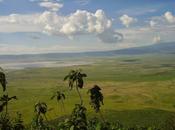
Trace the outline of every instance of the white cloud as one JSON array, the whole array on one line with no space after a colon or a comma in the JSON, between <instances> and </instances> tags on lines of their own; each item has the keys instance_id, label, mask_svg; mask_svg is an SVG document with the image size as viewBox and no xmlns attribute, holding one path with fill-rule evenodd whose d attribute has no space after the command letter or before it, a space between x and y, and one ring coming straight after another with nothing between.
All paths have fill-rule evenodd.
<instances>
[{"instance_id":1,"label":"white cloud","mask_svg":"<svg viewBox=\"0 0 175 130\"><path fill-rule=\"evenodd\" d=\"M175 23L175 16L173 16L173 14L171 12L167 11L164 15L165 19L170 23Z\"/></svg>"},{"instance_id":2,"label":"white cloud","mask_svg":"<svg viewBox=\"0 0 175 130\"><path fill-rule=\"evenodd\" d=\"M7 32L5 33L14 32L39 32L43 29L42 28L40 25L34 24L37 23L36 19L33 18L37 18L41 15L37 14L26 15L20 14L11 14L7 16L0 16L0 32Z\"/></svg>"},{"instance_id":3,"label":"white cloud","mask_svg":"<svg viewBox=\"0 0 175 130\"><path fill-rule=\"evenodd\" d=\"M175 32L175 25L171 25L167 26L167 25L158 26L156 25L155 27L151 27L151 28L148 26L141 27L127 28L123 28L119 30L118 31L122 33L124 37L123 41L121 43L125 45L126 43L128 46L128 43L130 47L137 46L149 45L151 44L163 42L170 42L175 41L175 36L174 38Z\"/></svg>"},{"instance_id":4,"label":"white cloud","mask_svg":"<svg viewBox=\"0 0 175 130\"><path fill-rule=\"evenodd\" d=\"M144 6L138 7L131 7L123 9L117 11L116 14L119 15L125 14L133 16L142 16L146 14L146 15L149 14L153 13L158 11L160 7L159 5L150 5L152 6L148 6L142 7Z\"/></svg>"},{"instance_id":5,"label":"white cloud","mask_svg":"<svg viewBox=\"0 0 175 130\"><path fill-rule=\"evenodd\" d=\"M155 36L153 39L153 43L159 43L161 40L160 36Z\"/></svg>"},{"instance_id":6,"label":"white cloud","mask_svg":"<svg viewBox=\"0 0 175 130\"><path fill-rule=\"evenodd\" d=\"M42 2L41 2L38 4L42 7L49 9L51 11L59 11L63 6L63 4L57 3L46 1Z\"/></svg>"},{"instance_id":7,"label":"white cloud","mask_svg":"<svg viewBox=\"0 0 175 130\"><path fill-rule=\"evenodd\" d=\"M150 24L151 28L152 27L156 26L157 23L153 20L151 20L149 24Z\"/></svg>"},{"instance_id":8,"label":"white cloud","mask_svg":"<svg viewBox=\"0 0 175 130\"><path fill-rule=\"evenodd\" d=\"M85 5L89 4L90 0L75 0L75 2L81 5Z\"/></svg>"},{"instance_id":9,"label":"white cloud","mask_svg":"<svg viewBox=\"0 0 175 130\"><path fill-rule=\"evenodd\" d=\"M174 34L175 36L175 16L170 12L169 11L165 12L163 15L159 16L156 16L152 17L149 23L151 27L150 29L150 31L151 29L150 34L155 37L152 38L152 42L155 43L159 43L163 41L167 42L171 41L175 41Z\"/></svg>"},{"instance_id":10,"label":"white cloud","mask_svg":"<svg viewBox=\"0 0 175 130\"><path fill-rule=\"evenodd\" d=\"M111 43L117 42L122 39L122 34L116 32L113 28L111 19L108 19L103 10L98 10L94 13L89 12L85 10L77 10L77 11L67 16L62 16L53 11L46 11L40 14L23 15L21 14L13 14L6 16L0 16L0 32L42 32L46 33L50 35L65 35L69 37L73 37L75 35L81 35L92 34L96 36L102 41L105 42L113 42Z\"/></svg>"},{"instance_id":11,"label":"white cloud","mask_svg":"<svg viewBox=\"0 0 175 130\"><path fill-rule=\"evenodd\" d=\"M129 16L125 14L121 16L120 19L120 20L124 26L129 27L130 25L131 24L137 22L137 19Z\"/></svg>"},{"instance_id":12,"label":"white cloud","mask_svg":"<svg viewBox=\"0 0 175 130\"><path fill-rule=\"evenodd\" d=\"M102 33L98 34L98 37L102 40L100 41L111 43L115 43L117 41L122 41L123 39L123 35L122 34L117 32L113 30L109 30L111 29L107 30Z\"/></svg>"},{"instance_id":13,"label":"white cloud","mask_svg":"<svg viewBox=\"0 0 175 130\"><path fill-rule=\"evenodd\" d=\"M65 18L65 22L60 31L61 32L65 34L71 34L69 35L80 33L101 33L108 29L112 27L112 22L106 16L103 10L97 10L94 14L86 11L78 10L76 12L69 16Z\"/></svg>"},{"instance_id":14,"label":"white cloud","mask_svg":"<svg viewBox=\"0 0 175 130\"><path fill-rule=\"evenodd\" d=\"M167 26L175 24L175 16L172 14L173 13L168 11L166 12L162 15L160 16L156 16L152 17L150 21L150 25L151 27L156 26Z\"/></svg>"},{"instance_id":15,"label":"white cloud","mask_svg":"<svg viewBox=\"0 0 175 130\"><path fill-rule=\"evenodd\" d=\"M112 43L117 42L120 38L121 40L121 34L117 33L113 30L112 25L112 21L106 17L106 16L103 10L98 10L94 13L91 13L87 11L83 10L77 10L76 12L68 16L64 17L58 16L58 15L54 13L48 12L43 13L40 17L41 22L47 23L46 24L44 30L45 33L57 35L62 34L71 37L75 35L86 34L92 34L97 35L97 36L100 40L104 42L108 42ZM103 34L103 38L102 36Z\"/></svg>"}]
</instances>

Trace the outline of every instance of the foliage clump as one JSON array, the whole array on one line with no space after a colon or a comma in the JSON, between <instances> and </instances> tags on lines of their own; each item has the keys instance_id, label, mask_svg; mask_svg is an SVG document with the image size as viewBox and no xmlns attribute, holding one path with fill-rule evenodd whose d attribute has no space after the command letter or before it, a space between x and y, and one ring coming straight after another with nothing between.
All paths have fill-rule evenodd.
<instances>
[{"instance_id":1,"label":"foliage clump","mask_svg":"<svg viewBox=\"0 0 175 130\"><path fill-rule=\"evenodd\" d=\"M57 100L57 101L64 100L65 100L65 94L59 91L58 91L55 93L54 94L51 98L52 101L55 97Z\"/></svg>"},{"instance_id":2,"label":"foliage clump","mask_svg":"<svg viewBox=\"0 0 175 130\"><path fill-rule=\"evenodd\" d=\"M23 123L22 114L18 112L17 113L17 117L15 119L13 125L14 123L14 125L13 129L16 130L24 130L25 128L24 124Z\"/></svg>"},{"instance_id":3,"label":"foliage clump","mask_svg":"<svg viewBox=\"0 0 175 130\"><path fill-rule=\"evenodd\" d=\"M73 126L74 130L82 130L80 129L84 130L87 130L87 120L86 113L87 109L83 106L79 104L76 104L74 109L73 110L71 117L71 119Z\"/></svg>"},{"instance_id":4,"label":"foliage clump","mask_svg":"<svg viewBox=\"0 0 175 130\"><path fill-rule=\"evenodd\" d=\"M11 101L15 99L16 101L17 99L17 97L15 96L9 96L7 90L7 84L6 75L2 68L0 68L0 83L2 87L3 94L0 98L0 115L1 113L0 118L0 129L3 130L16 130L17 127L19 130L22 130L25 128L23 127L22 129L22 127L19 129L20 128L17 126L20 126L18 125L23 126L21 121L21 123L19 122L17 123L16 121L18 120L13 121L13 120L10 116L9 112L8 111L8 107L9 101Z\"/></svg>"},{"instance_id":5,"label":"foliage clump","mask_svg":"<svg viewBox=\"0 0 175 130\"><path fill-rule=\"evenodd\" d=\"M39 101L39 102L35 104L34 108L35 116L32 123L31 127L35 130L43 130L47 129L45 130L49 129L49 125L48 123L44 123L46 122L44 121L48 122L46 115L48 108L46 103L42 102ZM45 121L44 120L45 118Z\"/></svg>"},{"instance_id":6,"label":"foliage clump","mask_svg":"<svg viewBox=\"0 0 175 130\"><path fill-rule=\"evenodd\" d=\"M2 85L3 91L4 93L6 91L6 87L7 81L6 80L6 76L2 68L0 68L0 84Z\"/></svg>"},{"instance_id":7,"label":"foliage clump","mask_svg":"<svg viewBox=\"0 0 175 130\"><path fill-rule=\"evenodd\" d=\"M90 93L90 104L94 109L96 112L99 112L101 105L101 104L104 105L103 100L103 94L101 93L101 89L98 85L94 85L94 87L90 89L89 89L88 93Z\"/></svg>"},{"instance_id":8,"label":"foliage clump","mask_svg":"<svg viewBox=\"0 0 175 130\"><path fill-rule=\"evenodd\" d=\"M76 69L78 70L71 70L68 75L65 76L64 81L67 80L68 80L68 85L71 90L72 90L75 85L75 87L76 89L80 99L80 104L83 104L83 100L81 95L79 91L80 88L81 90L84 86L84 78L88 76L84 73L82 73L81 69Z\"/></svg>"}]
</instances>

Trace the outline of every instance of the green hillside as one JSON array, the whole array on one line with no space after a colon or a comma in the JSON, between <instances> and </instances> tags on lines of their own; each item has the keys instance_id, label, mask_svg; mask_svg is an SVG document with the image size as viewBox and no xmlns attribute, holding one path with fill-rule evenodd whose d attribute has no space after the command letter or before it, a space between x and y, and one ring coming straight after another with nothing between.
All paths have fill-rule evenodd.
<instances>
[{"instance_id":1,"label":"green hillside","mask_svg":"<svg viewBox=\"0 0 175 130\"><path fill-rule=\"evenodd\" d=\"M11 71L7 72L8 86L9 94L17 96L19 100L10 103L9 107L11 115L15 115L15 112L20 111L23 115L26 124L31 122L33 115L33 110L34 104L38 101L45 101L48 105L50 110L48 114L48 120L54 120L58 115L61 116L66 114L68 115L71 111L74 106L79 100L76 92L68 90L67 82L63 81L64 76L68 73L70 69L81 68L88 76L85 80L85 89L81 90L86 105L88 109L89 116L94 115L93 111L89 104L89 99L87 94L87 90L95 84L100 85L105 98L104 101L105 105L101 108L107 119L112 121L117 120L126 125L132 126L136 124L145 125L155 125L163 123L170 115L174 114L175 108L175 66L174 55L148 55L146 56L136 56L132 58L128 56L124 57L113 57L109 58L93 59L95 64L89 65L68 67L54 68L44 68L30 69ZM55 90L61 90L66 92L67 99L65 100L66 108L66 113L61 110L55 102L56 101L49 100Z\"/></svg>"}]
</instances>

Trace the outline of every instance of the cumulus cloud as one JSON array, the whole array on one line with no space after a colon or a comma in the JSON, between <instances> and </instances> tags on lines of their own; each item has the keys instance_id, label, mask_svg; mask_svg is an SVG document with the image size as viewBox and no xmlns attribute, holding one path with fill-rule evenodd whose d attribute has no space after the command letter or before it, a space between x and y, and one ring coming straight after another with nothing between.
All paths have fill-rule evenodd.
<instances>
[{"instance_id":1,"label":"cumulus cloud","mask_svg":"<svg viewBox=\"0 0 175 130\"><path fill-rule=\"evenodd\" d=\"M46 11L40 14L25 15L17 14L12 14L8 16L0 16L0 32L8 31L11 32L15 32L13 31L20 32L18 31L29 32L31 31L36 32L42 32L46 33L50 35L64 35L69 37L73 37L75 35L81 35L92 34L96 36L103 42L112 43L120 41L122 38L122 34L115 32L112 25L112 20L108 18L107 17L104 11L99 9L95 13L89 12L85 10L78 10L75 12L69 15L65 16L58 15L55 11Z\"/></svg>"},{"instance_id":2,"label":"cumulus cloud","mask_svg":"<svg viewBox=\"0 0 175 130\"><path fill-rule=\"evenodd\" d=\"M152 27L156 26L157 22L156 22L153 20L152 19L149 23L151 27Z\"/></svg>"},{"instance_id":3,"label":"cumulus cloud","mask_svg":"<svg viewBox=\"0 0 175 130\"><path fill-rule=\"evenodd\" d=\"M98 10L94 13L91 13L87 11L83 10L77 10L76 12L70 15L65 17L61 17L54 13L48 12L43 13L40 17L41 24L43 21L45 25L44 30L45 33L58 35L61 34L71 37L75 35L84 34L95 34L101 41L106 42L112 43L117 42L120 38L121 40L121 34L115 32L112 27L112 21L109 19L108 19L103 10Z\"/></svg>"},{"instance_id":4,"label":"cumulus cloud","mask_svg":"<svg viewBox=\"0 0 175 130\"><path fill-rule=\"evenodd\" d=\"M173 13L168 11L166 12L162 15L160 16L156 16L152 17L150 21L150 25L151 27L158 26L167 26L175 24L175 16L172 14Z\"/></svg>"},{"instance_id":5,"label":"cumulus cloud","mask_svg":"<svg viewBox=\"0 0 175 130\"><path fill-rule=\"evenodd\" d=\"M175 16L173 16L173 14L171 12L167 11L164 15L165 19L170 23L175 23Z\"/></svg>"},{"instance_id":6,"label":"cumulus cloud","mask_svg":"<svg viewBox=\"0 0 175 130\"><path fill-rule=\"evenodd\" d=\"M156 25L155 27L151 28L148 26L138 27L128 28L124 28L118 29L119 32L123 34L124 38L122 42L118 44L121 44L122 46L129 45L127 46L132 47L141 46L150 45L154 43L166 42L170 42L175 41L175 36L174 38L175 30L175 25L160 25L162 26Z\"/></svg>"},{"instance_id":7,"label":"cumulus cloud","mask_svg":"<svg viewBox=\"0 0 175 130\"><path fill-rule=\"evenodd\" d=\"M41 32L42 28L41 25L36 24L38 20L33 18L37 18L41 15L37 14L27 14L29 15L21 14L11 14L7 16L0 16L0 32L4 32L8 33L15 32Z\"/></svg>"},{"instance_id":8,"label":"cumulus cloud","mask_svg":"<svg viewBox=\"0 0 175 130\"><path fill-rule=\"evenodd\" d=\"M63 6L63 4L57 3L46 1L42 2L41 2L38 4L42 7L49 9L51 11L59 11Z\"/></svg>"},{"instance_id":9,"label":"cumulus cloud","mask_svg":"<svg viewBox=\"0 0 175 130\"><path fill-rule=\"evenodd\" d=\"M103 42L114 43L117 41L122 41L123 39L123 35L122 34L117 32L113 30L109 30L111 29L107 30L102 33L98 34L99 39Z\"/></svg>"},{"instance_id":10,"label":"cumulus cloud","mask_svg":"<svg viewBox=\"0 0 175 130\"><path fill-rule=\"evenodd\" d=\"M130 25L131 24L137 22L137 19L129 16L125 14L121 16L120 19L120 20L124 26L129 27Z\"/></svg>"},{"instance_id":11,"label":"cumulus cloud","mask_svg":"<svg viewBox=\"0 0 175 130\"><path fill-rule=\"evenodd\" d=\"M65 34L70 34L84 33L88 32L89 33L101 33L105 31L107 29L111 28L112 24L111 20L108 19L105 14L103 10L97 10L94 14L83 10L77 10L75 13L65 18L65 22L60 31L61 32Z\"/></svg>"},{"instance_id":12,"label":"cumulus cloud","mask_svg":"<svg viewBox=\"0 0 175 130\"><path fill-rule=\"evenodd\" d=\"M155 36L153 39L153 43L159 43L161 40L160 36Z\"/></svg>"}]
</instances>

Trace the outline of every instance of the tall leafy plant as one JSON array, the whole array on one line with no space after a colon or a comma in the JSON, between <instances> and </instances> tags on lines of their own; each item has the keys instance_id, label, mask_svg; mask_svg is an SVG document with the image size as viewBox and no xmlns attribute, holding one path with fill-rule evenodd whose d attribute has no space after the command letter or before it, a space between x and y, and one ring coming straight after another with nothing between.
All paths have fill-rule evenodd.
<instances>
[{"instance_id":1,"label":"tall leafy plant","mask_svg":"<svg viewBox=\"0 0 175 130\"><path fill-rule=\"evenodd\" d=\"M4 94L1 98L0 96L0 101L2 104L2 110L3 110L5 106L5 115L9 114L8 113L8 105L9 101L13 100L13 99L17 100L17 97L15 96L9 97L8 94Z\"/></svg>"},{"instance_id":2,"label":"tall leafy plant","mask_svg":"<svg viewBox=\"0 0 175 130\"><path fill-rule=\"evenodd\" d=\"M83 72L79 69L77 70L71 70L68 75L65 76L64 80L68 80L69 86L70 90L71 89L75 86L76 89L80 99L80 104L83 104L83 101L82 96L79 90L80 89L84 87L84 77L88 77L87 76L85 73L81 73Z\"/></svg>"},{"instance_id":3,"label":"tall leafy plant","mask_svg":"<svg viewBox=\"0 0 175 130\"><path fill-rule=\"evenodd\" d=\"M15 96L11 96L11 98L8 94L7 89L7 83L6 76L2 68L0 68L0 83L2 87L3 93L2 97L1 95L0 98L0 110L1 114L0 119L0 126L1 130L5 130L12 129L13 127L13 123L11 117L9 116L8 107L9 102L15 99L16 101L17 97Z\"/></svg>"},{"instance_id":4,"label":"tall leafy plant","mask_svg":"<svg viewBox=\"0 0 175 130\"><path fill-rule=\"evenodd\" d=\"M65 101L65 94L63 92L59 91L56 92L56 94L55 92L51 98L51 100L56 99L57 102L61 102L62 108L64 111L65 113L64 99Z\"/></svg>"},{"instance_id":5,"label":"tall leafy plant","mask_svg":"<svg viewBox=\"0 0 175 130\"><path fill-rule=\"evenodd\" d=\"M87 109L83 106L79 104L76 104L74 109L73 110L71 117L72 125L72 129L75 130L87 130L87 120L86 113Z\"/></svg>"},{"instance_id":6,"label":"tall leafy plant","mask_svg":"<svg viewBox=\"0 0 175 130\"><path fill-rule=\"evenodd\" d=\"M57 128L59 129L57 130L89 130L88 127L87 119L86 114L87 109L83 106L79 104L75 104L75 108L74 108L70 117L71 118L65 119L65 121L59 123Z\"/></svg>"},{"instance_id":7,"label":"tall leafy plant","mask_svg":"<svg viewBox=\"0 0 175 130\"><path fill-rule=\"evenodd\" d=\"M48 108L46 103L42 102L39 101L39 102L35 104L34 109L35 114L36 114L33 120L31 128L37 130L47 130L49 128L48 123L48 119L47 119L46 115ZM44 117L46 121L47 123L48 124L45 124L44 119Z\"/></svg>"},{"instance_id":8,"label":"tall leafy plant","mask_svg":"<svg viewBox=\"0 0 175 130\"><path fill-rule=\"evenodd\" d=\"M25 126L23 124L22 114L18 112L17 111L17 116L14 121L14 124L13 129L16 130L24 130L25 128Z\"/></svg>"},{"instance_id":9,"label":"tall leafy plant","mask_svg":"<svg viewBox=\"0 0 175 130\"><path fill-rule=\"evenodd\" d=\"M47 120L45 121L48 121L46 115L48 108L46 103L42 102L39 102L35 104L34 109L36 110L34 110L38 117L41 116L45 116L43 117Z\"/></svg>"},{"instance_id":10,"label":"tall leafy plant","mask_svg":"<svg viewBox=\"0 0 175 130\"><path fill-rule=\"evenodd\" d=\"M1 101L0 107L0 111L1 113L4 109L5 106L5 115L9 114L8 113L8 105L9 101L14 100L12 99L17 99L17 97L15 96L9 97L8 93L6 94L2 94L4 95L0 97L0 103ZM2 87L4 93L7 89L6 86L7 88L7 85L6 76L2 68L0 68L0 83Z\"/></svg>"},{"instance_id":11,"label":"tall leafy plant","mask_svg":"<svg viewBox=\"0 0 175 130\"><path fill-rule=\"evenodd\" d=\"M6 80L6 76L2 68L0 68L0 83L3 89L3 92L6 91L6 87L7 81Z\"/></svg>"},{"instance_id":12,"label":"tall leafy plant","mask_svg":"<svg viewBox=\"0 0 175 130\"><path fill-rule=\"evenodd\" d=\"M98 85L94 85L93 88L89 89L88 92L90 95L90 105L92 106L96 113L100 113L102 120L103 118L104 123L105 121L102 114L100 110L101 105L104 105L103 101L103 97L104 99L102 92L101 94L101 89Z\"/></svg>"}]
</instances>

